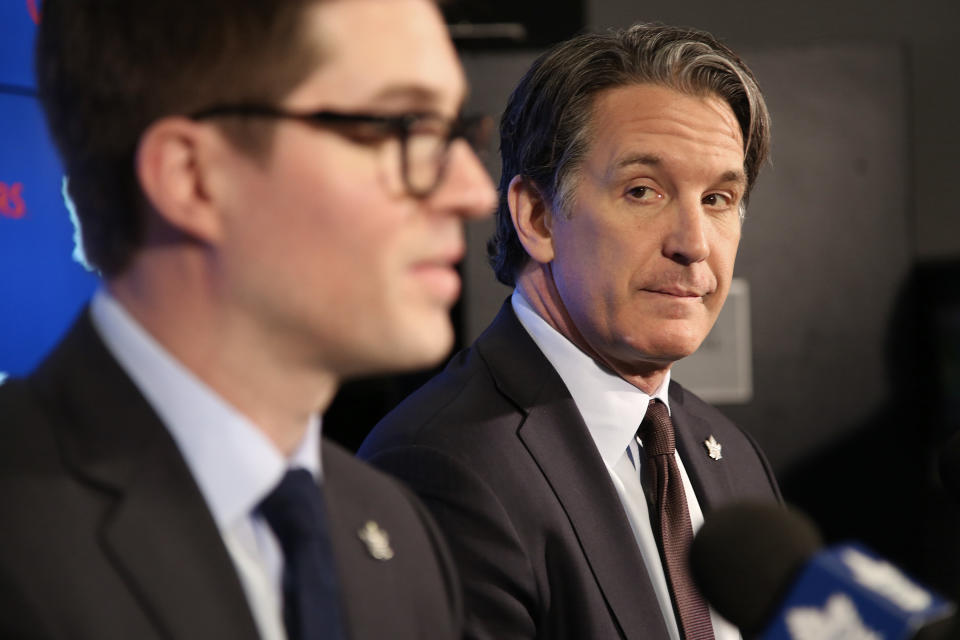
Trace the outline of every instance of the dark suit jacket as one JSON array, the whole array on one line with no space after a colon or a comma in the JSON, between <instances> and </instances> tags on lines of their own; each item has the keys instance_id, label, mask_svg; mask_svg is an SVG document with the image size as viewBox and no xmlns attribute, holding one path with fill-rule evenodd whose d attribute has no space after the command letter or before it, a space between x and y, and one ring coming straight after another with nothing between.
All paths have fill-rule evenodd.
<instances>
[{"instance_id":1,"label":"dark suit jacket","mask_svg":"<svg viewBox=\"0 0 960 640\"><path fill-rule=\"evenodd\" d=\"M101 640L198 639L254 640L258 635L236 571L203 498L172 438L132 382L108 353L85 314L47 360L29 378L0 385L0 638L85 638ZM332 443L323 442L324 490L347 627L353 640L395 638L428 640L457 637L460 618L459 586L440 537L419 502L399 484L358 461ZM356 533L371 519L388 533L395 556L387 561L374 560Z\"/></svg>"},{"instance_id":2,"label":"dark suit jacket","mask_svg":"<svg viewBox=\"0 0 960 640\"><path fill-rule=\"evenodd\" d=\"M669 638L640 552L620 499L582 418L561 379L516 318L508 301L492 324L470 349L456 355L446 369L392 412L370 433L359 455L408 482L424 500L449 540L464 586L469 637L505 640L524 638L585 640L619 638L645 640ZM671 408L677 434L677 445L704 513L735 499L781 500L771 470L754 442L719 413L676 383L670 386ZM721 461L710 460L703 443L712 433L723 446Z\"/></svg>"}]
</instances>

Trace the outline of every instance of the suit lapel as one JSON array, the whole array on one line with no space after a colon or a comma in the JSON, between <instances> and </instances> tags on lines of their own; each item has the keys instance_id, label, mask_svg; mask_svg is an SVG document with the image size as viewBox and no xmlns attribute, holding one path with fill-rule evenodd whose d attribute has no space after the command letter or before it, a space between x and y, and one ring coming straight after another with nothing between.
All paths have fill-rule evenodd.
<instances>
[{"instance_id":1,"label":"suit lapel","mask_svg":"<svg viewBox=\"0 0 960 640\"><path fill-rule=\"evenodd\" d=\"M140 599L147 614L168 637L203 639L221 637L255 640L258 636L242 587L212 517L178 449L155 413L106 349L85 312L54 353L34 376L51 405L51 413L62 411L54 420L65 459L70 467L110 501L111 507L105 510L101 532L106 555Z\"/></svg>"},{"instance_id":2,"label":"suit lapel","mask_svg":"<svg viewBox=\"0 0 960 640\"><path fill-rule=\"evenodd\" d=\"M736 465L731 465L728 459L722 457L718 460L710 459L705 443L713 434L709 423L690 411L684 403L685 390L676 383L671 383L670 392L670 407L676 435L676 445L698 499L704 515L730 499L734 494L732 473Z\"/></svg>"},{"instance_id":3,"label":"suit lapel","mask_svg":"<svg viewBox=\"0 0 960 640\"><path fill-rule=\"evenodd\" d=\"M499 387L527 415L517 434L542 471L569 519L604 597L624 636L633 639L667 638L668 634L639 549L616 490L574 402L560 378L515 317L508 300L486 333L478 340L477 348L491 369Z\"/></svg>"}]
</instances>

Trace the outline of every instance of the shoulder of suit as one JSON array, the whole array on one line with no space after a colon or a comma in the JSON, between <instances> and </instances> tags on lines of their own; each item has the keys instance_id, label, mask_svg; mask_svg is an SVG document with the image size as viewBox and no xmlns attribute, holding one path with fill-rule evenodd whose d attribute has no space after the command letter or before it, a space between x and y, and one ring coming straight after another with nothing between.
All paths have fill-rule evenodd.
<instances>
[{"instance_id":1,"label":"shoulder of suit","mask_svg":"<svg viewBox=\"0 0 960 640\"><path fill-rule=\"evenodd\" d=\"M477 397L490 398L494 392L494 384L476 354L475 349L469 348L455 355L448 364L446 368L408 396L384 417L371 431L359 452L360 457L365 457L365 452L371 448L382 449L401 444L428 439L435 425L447 425L454 421L464 421L477 415L474 403Z\"/></svg>"},{"instance_id":2,"label":"shoulder of suit","mask_svg":"<svg viewBox=\"0 0 960 640\"><path fill-rule=\"evenodd\" d=\"M399 500L409 501L410 493L399 481L364 462L336 443L324 437L322 445L323 483L335 491L348 492L358 499L388 503Z\"/></svg>"},{"instance_id":3,"label":"shoulder of suit","mask_svg":"<svg viewBox=\"0 0 960 640\"><path fill-rule=\"evenodd\" d=\"M11 495L19 496L28 487L48 486L53 479L67 473L50 408L49 403L36 389L29 379L14 380L8 379L0 388L0 490L6 497L0 499L10 517L15 518L14 513L29 515L36 508L19 500L10 499Z\"/></svg>"},{"instance_id":4,"label":"shoulder of suit","mask_svg":"<svg viewBox=\"0 0 960 640\"><path fill-rule=\"evenodd\" d=\"M33 439L49 420L45 408L45 401L28 379L7 379L0 387L0 442L4 443L0 449L6 448L19 440Z\"/></svg>"}]
</instances>

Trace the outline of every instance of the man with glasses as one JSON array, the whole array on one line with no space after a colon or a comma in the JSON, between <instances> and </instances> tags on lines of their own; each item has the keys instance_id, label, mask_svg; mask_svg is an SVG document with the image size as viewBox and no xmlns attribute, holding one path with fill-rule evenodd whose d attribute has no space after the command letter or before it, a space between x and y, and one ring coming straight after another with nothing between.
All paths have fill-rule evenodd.
<instances>
[{"instance_id":1,"label":"man with glasses","mask_svg":"<svg viewBox=\"0 0 960 640\"><path fill-rule=\"evenodd\" d=\"M430 366L446 354L454 339L448 313L461 286L454 266L464 253L463 220L491 212L496 200L490 180L465 140L478 130L459 118L466 83L438 11L429 0L167 0L153 3L92 0L47 0L38 37L36 66L40 99L64 163L88 261L102 273L105 285L53 352L30 377L0 386L0 637L127 639L174 638L458 638L457 582L431 521L410 493L320 437L320 416L344 377Z\"/></svg>"}]
</instances>

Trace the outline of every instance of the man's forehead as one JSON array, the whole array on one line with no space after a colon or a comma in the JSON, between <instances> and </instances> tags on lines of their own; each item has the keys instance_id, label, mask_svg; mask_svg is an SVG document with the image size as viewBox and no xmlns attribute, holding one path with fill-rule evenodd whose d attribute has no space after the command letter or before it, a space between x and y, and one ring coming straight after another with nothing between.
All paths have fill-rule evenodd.
<instances>
[{"instance_id":1,"label":"man's forehead","mask_svg":"<svg viewBox=\"0 0 960 640\"><path fill-rule=\"evenodd\" d=\"M332 106L364 105L388 108L416 108L445 111L456 110L464 97L466 81L439 12L431 0L330 0L311 7L308 17L307 37L315 43L320 52L318 68L295 93L314 103L321 97Z\"/></svg>"},{"instance_id":2,"label":"man's forehead","mask_svg":"<svg viewBox=\"0 0 960 640\"><path fill-rule=\"evenodd\" d=\"M590 123L595 127L600 126L613 115L621 123L633 119L642 120L675 119L689 123L703 123L704 117L710 115L715 127L723 129L727 136L743 141L743 132L731 105L718 93L707 90L700 92L679 89L666 84L651 82L641 82L615 86L602 90L595 95L591 106Z\"/></svg>"},{"instance_id":3,"label":"man's forehead","mask_svg":"<svg viewBox=\"0 0 960 640\"><path fill-rule=\"evenodd\" d=\"M671 162L676 165L682 167L687 164L686 157L672 158L659 153L639 152L628 150L621 155L613 156L614 160L610 162L608 170L611 174L628 173L637 167L664 168L671 169ZM742 168L725 168L721 166L717 171L716 179L721 182L747 184L747 179L745 172ZM741 153L738 158L742 164L743 157Z\"/></svg>"},{"instance_id":4,"label":"man's forehead","mask_svg":"<svg viewBox=\"0 0 960 640\"><path fill-rule=\"evenodd\" d=\"M613 88L600 93L594 100L589 123L591 135L622 147L627 157L617 157L618 164L644 160L648 164L654 164L660 154L629 149L634 138L655 140L662 138L669 142L684 142L692 144L706 144L743 154L743 139L739 124L730 106L719 96L713 94L697 95L654 84L636 84Z\"/></svg>"}]
</instances>

